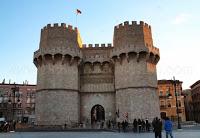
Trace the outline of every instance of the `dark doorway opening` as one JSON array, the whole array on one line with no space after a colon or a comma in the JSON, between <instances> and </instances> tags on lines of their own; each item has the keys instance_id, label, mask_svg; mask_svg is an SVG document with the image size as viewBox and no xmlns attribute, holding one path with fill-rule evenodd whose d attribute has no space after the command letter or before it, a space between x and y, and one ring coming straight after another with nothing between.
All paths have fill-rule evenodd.
<instances>
[{"instance_id":1,"label":"dark doorway opening","mask_svg":"<svg viewBox=\"0 0 200 138\"><path fill-rule=\"evenodd\" d=\"M166 117L166 112L161 112L160 115L161 115L161 119L165 119Z\"/></svg>"},{"instance_id":2,"label":"dark doorway opening","mask_svg":"<svg viewBox=\"0 0 200 138\"><path fill-rule=\"evenodd\" d=\"M91 112L91 124L93 124L97 122L100 122L105 120L105 111L103 107L104 106L98 105L96 105L92 107Z\"/></svg>"}]
</instances>

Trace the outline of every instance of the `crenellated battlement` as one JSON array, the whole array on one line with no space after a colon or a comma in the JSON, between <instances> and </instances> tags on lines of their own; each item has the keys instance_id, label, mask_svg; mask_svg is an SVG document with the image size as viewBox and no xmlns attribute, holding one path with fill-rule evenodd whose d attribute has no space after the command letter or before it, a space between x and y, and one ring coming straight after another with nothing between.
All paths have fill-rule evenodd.
<instances>
[{"instance_id":1,"label":"crenellated battlement","mask_svg":"<svg viewBox=\"0 0 200 138\"><path fill-rule=\"evenodd\" d=\"M150 52L156 54L154 55L159 55L160 57L160 53L158 48L151 46L152 47L148 47L149 51Z\"/></svg>"},{"instance_id":2,"label":"crenellated battlement","mask_svg":"<svg viewBox=\"0 0 200 138\"><path fill-rule=\"evenodd\" d=\"M109 47L109 48L114 46L110 43L106 44L102 43L104 44L84 44L83 43L82 48L98 48Z\"/></svg>"},{"instance_id":3,"label":"crenellated battlement","mask_svg":"<svg viewBox=\"0 0 200 138\"><path fill-rule=\"evenodd\" d=\"M151 26L146 23L142 21L139 22L133 21L130 23L127 21L125 21L125 22L118 25L114 27L114 36L113 41L114 47L119 47L128 45L132 44L140 46L140 45L142 46L146 45L153 46L153 43L151 31Z\"/></svg>"},{"instance_id":4,"label":"crenellated battlement","mask_svg":"<svg viewBox=\"0 0 200 138\"><path fill-rule=\"evenodd\" d=\"M80 36L77 28L70 25L67 26L65 23L61 23L61 24L56 23L54 24L48 24L42 29L41 30L41 36L40 43L40 47L48 47L50 49L56 47L64 47L79 48L82 44Z\"/></svg>"},{"instance_id":5,"label":"crenellated battlement","mask_svg":"<svg viewBox=\"0 0 200 138\"><path fill-rule=\"evenodd\" d=\"M78 31L77 27L74 27L70 25L67 26L65 23L58 24L60 23L55 23L53 24L47 24L47 26L43 27L42 31L45 30L49 29L53 29L60 28L58 29L62 28L66 30L78 32Z\"/></svg>"},{"instance_id":6,"label":"crenellated battlement","mask_svg":"<svg viewBox=\"0 0 200 138\"><path fill-rule=\"evenodd\" d=\"M125 22L120 24L116 26L115 25L115 29L124 29L124 27L142 27L140 26L145 27L147 27L145 28L151 29L151 26L146 23L142 21L138 22L136 21L128 22L130 21L125 21Z\"/></svg>"}]
</instances>

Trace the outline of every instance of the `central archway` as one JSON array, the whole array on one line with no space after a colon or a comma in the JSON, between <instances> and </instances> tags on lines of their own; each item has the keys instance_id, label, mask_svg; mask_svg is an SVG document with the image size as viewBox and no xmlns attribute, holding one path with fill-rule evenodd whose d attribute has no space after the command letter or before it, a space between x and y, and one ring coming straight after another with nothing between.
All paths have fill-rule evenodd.
<instances>
[{"instance_id":1,"label":"central archway","mask_svg":"<svg viewBox=\"0 0 200 138\"><path fill-rule=\"evenodd\" d=\"M105 111L103 107L103 106L96 104L98 105L93 106L91 110L91 124L93 124L97 122L100 122L105 120Z\"/></svg>"}]
</instances>

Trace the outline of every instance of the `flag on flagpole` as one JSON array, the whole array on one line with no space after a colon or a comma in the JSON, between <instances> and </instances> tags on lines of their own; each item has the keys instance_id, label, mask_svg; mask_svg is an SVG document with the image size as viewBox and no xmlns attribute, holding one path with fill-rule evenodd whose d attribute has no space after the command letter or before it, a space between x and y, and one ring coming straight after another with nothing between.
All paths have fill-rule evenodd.
<instances>
[{"instance_id":1,"label":"flag on flagpole","mask_svg":"<svg viewBox=\"0 0 200 138\"><path fill-rule=\"evenodd\" d=\"M79 47L82 48L82 39L81 39L79 31L77 33L77 39ZM77 20L78 14L79 14L83 13L80 11L82 10L76 9L76 26L79 26L77 24Z\"/></svg>"},{"instance_id":2,"label":"flag on flagpole","mask_svg":"<svg viewBox=\"0 0 200 138\"><path fill-rule=\"evenodd\" d=\"M76 9L76 11L77 15L83 13L78 9Z\"/></svg>"}]
</instances>

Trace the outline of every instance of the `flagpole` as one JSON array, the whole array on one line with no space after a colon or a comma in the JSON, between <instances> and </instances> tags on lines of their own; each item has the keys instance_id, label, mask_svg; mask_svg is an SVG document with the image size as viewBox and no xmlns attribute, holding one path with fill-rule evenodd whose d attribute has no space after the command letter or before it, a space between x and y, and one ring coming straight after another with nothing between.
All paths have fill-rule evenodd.
<instances>
[{"instance_id":1,"label":"flagpole","mask_svg":"<svg viewBox=\"0 0 200 138\"><path fill-rule=\"evenodd\" d=\"M81 14L81 11L78 9L76 9L76 26L78 27L77 19L78 20L77 18L78 14Z\"/></svg>"},{"instance_id":2,"label":"flagpole","mask_svg":"<svg viewBox=\"0 0 200 138\"><path fill-rule=\"evenodd\" d=\"M77 16L78 14L76 12L76 27L78 27L77 24Z\"/></svg>"}]
</instances>

